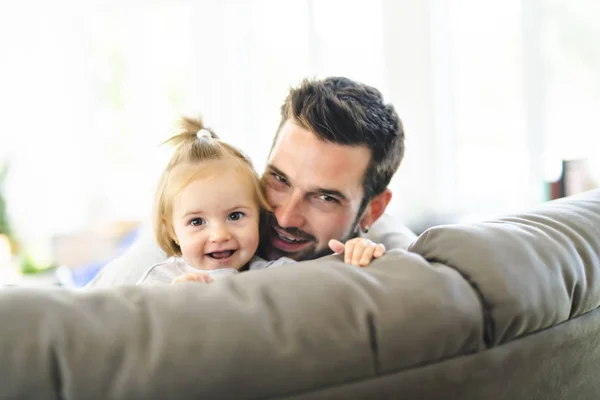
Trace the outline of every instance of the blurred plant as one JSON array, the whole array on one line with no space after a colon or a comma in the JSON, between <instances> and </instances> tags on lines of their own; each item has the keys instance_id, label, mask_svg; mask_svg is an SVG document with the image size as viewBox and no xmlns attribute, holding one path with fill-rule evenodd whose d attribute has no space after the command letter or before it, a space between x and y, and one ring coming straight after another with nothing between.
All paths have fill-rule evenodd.
<instances>
[{"instance_id":1,"label":"blurred plant","mask_svg":"<svg viewBox=\"0 0 600 400\"><path fill-rule=\"evenodd\" d=\"M27 274L42 272L54 266L49 264L40 262L34 259L31 255L24 252L19 245L10 222L6 206L5 191L5 184L9 169L9 161L4 161L0 167L0 236L3 236L7 238L10 245L10 251L13 256L18 256L18 263L22 273Z\"/></svg>"},{"instance_id":2,"label":"blurred plant","mask_svg":"<svg viewBox=\"0 0 600 400\"><path fill-rule=\"evenodd\" d=\"M20 258L20 269L23 274L34 274L46 271L50 269L56 266L52 264L43 264L35 260L34 258L27 254L23 254Z\"/></svg>"},{"instance_id":3,"label":"blurred plant","mask_svg":"<svg viewBox=\"0 0 600 400\"><path fill-rule=\"evenodd\" d=\"M9 161L4 161L0 167L0 235L4 235L8 240L10 244L12 255L19 253L19 245L14 234L7 211L5 195L5 184L9 169Z\"/></svg>"},{"instance_id":4,"label":"blurred plant","mask_svg":"<svg viewBox=\"0 0 600 400\"><path fill-rule=\"evenodd\" d=\"M5 161L0 168L0 234L6 235L11 238L12 232L6 209L6 202L4 194L4 185L6 178L8 174L8 163L9 162Z\"/></svg>"}]
</instances>

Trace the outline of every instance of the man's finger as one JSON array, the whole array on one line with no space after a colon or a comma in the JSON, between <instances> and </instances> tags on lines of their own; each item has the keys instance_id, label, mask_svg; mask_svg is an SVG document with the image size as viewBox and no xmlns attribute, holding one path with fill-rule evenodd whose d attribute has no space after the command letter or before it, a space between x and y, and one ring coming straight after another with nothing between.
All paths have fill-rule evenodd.
<instances>
[{"instance_id":1,"label":"man's finger","mask_svg":"<svg viewBox=\"0 0 600 400\"><path fill-rule=\"evenodd\" d=\"M345 247L343 243L337 240L333 239L331 239L328 244L330 248L334 253L339 254L343 253L345 249Z\"/></svg>"}]
</instances>

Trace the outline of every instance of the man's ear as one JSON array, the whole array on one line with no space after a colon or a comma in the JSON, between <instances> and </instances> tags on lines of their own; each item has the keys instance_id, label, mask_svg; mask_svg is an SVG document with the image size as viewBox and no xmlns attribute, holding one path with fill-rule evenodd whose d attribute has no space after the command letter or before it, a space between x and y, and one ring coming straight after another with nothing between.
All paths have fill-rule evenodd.
<instances>
[{"instance_id":1,"label":"man's ear","mask_svg":"<svg viewBox=\"0 0 600 400\"><path fill-rule=\"evenodd\" d=\"M366 208L363 216L360 222L360 227L364 230L368 230L383 214L388 205L391 200L392 196L392 191L387 187L381 194L377 195L371 199Z\"/></svg>"}]
</instances>

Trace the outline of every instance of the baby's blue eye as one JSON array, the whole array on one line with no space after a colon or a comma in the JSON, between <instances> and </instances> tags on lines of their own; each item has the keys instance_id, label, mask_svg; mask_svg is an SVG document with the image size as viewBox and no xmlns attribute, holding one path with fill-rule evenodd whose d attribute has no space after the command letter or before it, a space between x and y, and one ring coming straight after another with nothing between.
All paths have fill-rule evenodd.
<instances>
[{"instance_id":1,"label":"baby's blue eye","mask_svg":"<svg viewBox=\"0 0 600 400\"><path fill-rule=\"evenodd\" d=\"M201 218L194 218L189 221L189 223L190 225L195 226L199 226L205 223L203 219Z\"/></svg>"},{"instance_id":2,"label":"baby's blue eye","mask_svg":"<svg viewBox=\"0 0 600 400\"><path fill-rule=\"evenodd\" d=\"M237 212L233 212L229 214L228 219L234 221L240 220L245 214L243 212L239 212L239 211Z\"/></svg>"}]
</instances>

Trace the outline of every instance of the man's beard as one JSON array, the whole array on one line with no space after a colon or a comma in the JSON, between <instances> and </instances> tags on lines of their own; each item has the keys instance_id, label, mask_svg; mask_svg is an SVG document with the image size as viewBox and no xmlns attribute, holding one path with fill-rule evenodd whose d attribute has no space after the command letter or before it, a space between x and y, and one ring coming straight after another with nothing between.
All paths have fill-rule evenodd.
<instances>
[{"instance_id":1,"label":"man's beard","mask_svg":"<svg viewBox=\"0 0 600 400\"><path fill-rule=\"evenodd\" d=\"M295 253L287 253L272 246L271 237L275 235L273 226L277 227L280 231L285 232L295 237L311 240L314 245L318 240L312 235L297 228L284 228L280 227L274 215L270 214L263 219L265 225L261 229L261 238L258 250L258 254L264 258L269 260L273 260L282 257L290 257L297 261L301 261L310 260L333 254L333 252L326 243L325 248L315 249L310 246L306 249ZM343 243L359 235L358 227L361 213L358 213L348 232L341 238L335 238Z\"/></svg>"}]
</instances>

